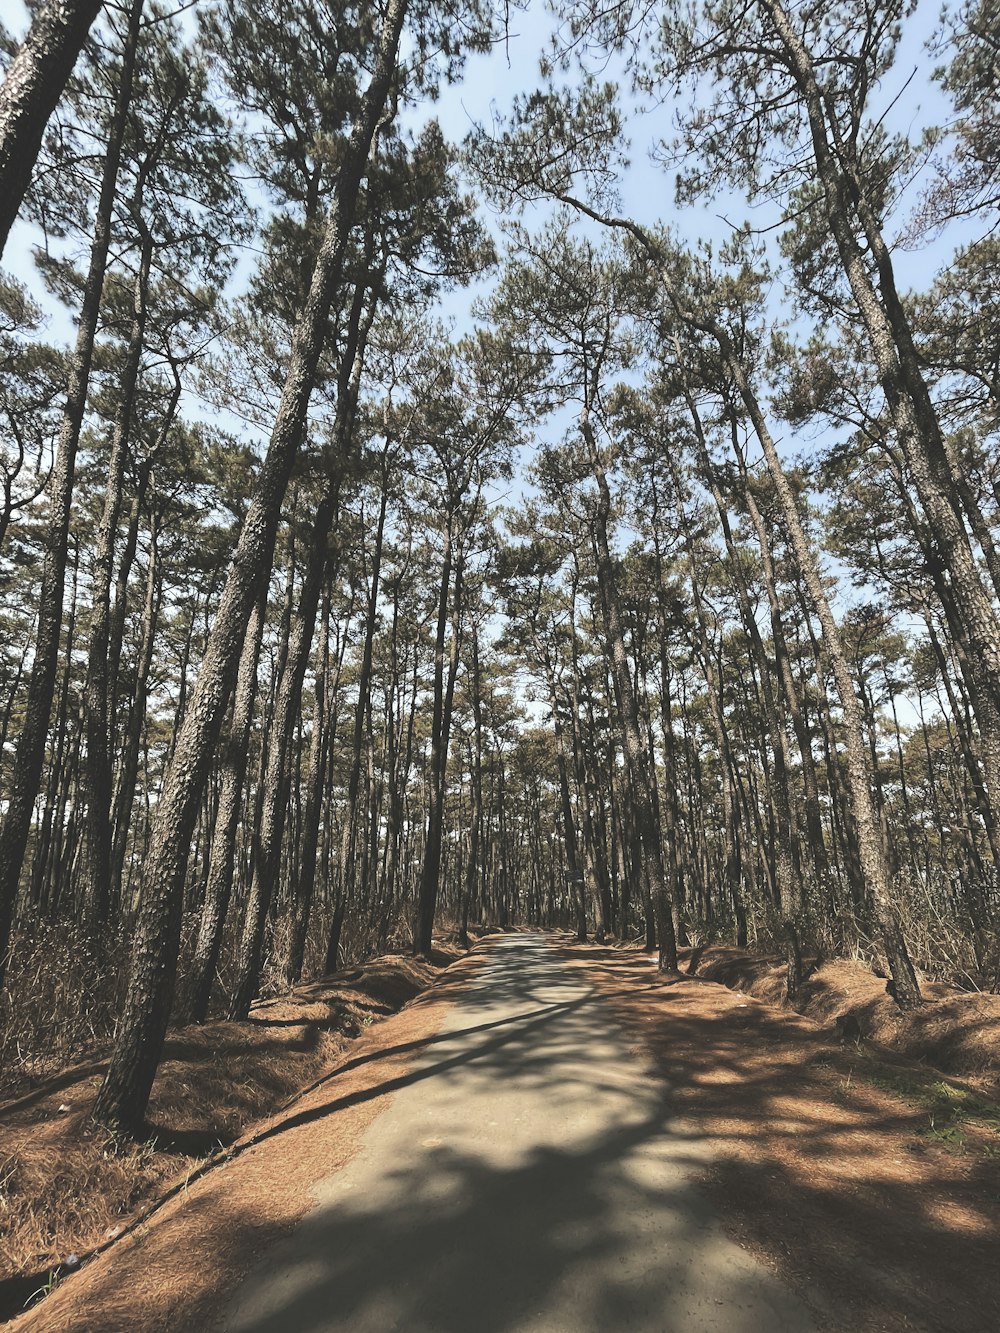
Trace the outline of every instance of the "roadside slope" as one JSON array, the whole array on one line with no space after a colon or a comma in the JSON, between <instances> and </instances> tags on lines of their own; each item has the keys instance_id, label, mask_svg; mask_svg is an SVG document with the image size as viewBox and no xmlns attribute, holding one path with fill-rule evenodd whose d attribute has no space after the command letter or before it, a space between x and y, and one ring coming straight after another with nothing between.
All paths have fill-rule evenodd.
<instances>
[{"instance_id":1,"label":"roadside slope","mask_svg":"<svg viewBox=\"0 0 1000 1333\"><path fill-rule=\"evenodd\" d=\"M660 979L650 956L608 948L565 944L563 953L599 985L672 1087L677 1112L713 1145L713 1159L702 1174L703 1183L736 1237L802 1291L813 1291L844 1313L844 1328L902 1333L995 1333L1000 1294L995 1238L1000 1234L1000 1138L992 1124L934 1111L922 1094L931 1072L880 1061L839 1043L814 1022L702 978Z\"/></svg>"},{"instance_id":2,"label":"roadside slope","mask_svg":"<svg viewBox=\"0 0 1000 1333\"><path fill-rule=\"evenodd\" d=\"M860 1037L890 1049L911 1060L924 1061L947 1074L967 1080L989 1096L1000 1097L1000 995L967 991L922 977L921 988L925 1003L905 1015L888 993L886 978L875 975L864 963L843 959L819 960L803 982L794 1005L786 1003L786 961L775 953L754 953L718 944L680 951L685 970L701 978L723 984L730 989L802 1015L833 1032L845 1023Z\"/></svg>"},{"instance_id":3,"label":"roadside slope","mask_svg":"<svg viewBox=\"0 0 1000 1333\"><path fill-rule=\"evenodd\" d=\"M458 954L439 955L436 965L389 955L299 988L290 995L255 1006L247 1023L216 1022L172 1033L150 1102L150 1134L156 1146L138 1145L120 1150L88 1119L95 1085L103 1070L99 1060L75 1068L7 1105L0 1134L0 1160L8 1165L2 1257L7 1281L0 1285L6 1304L0 1317L10 1317L32 1293L50 1284L50 1269L72 1251L82 1255L112 1238L166 1192L180 1187L191 1197L203 1184L185 1186L189 1176L208 1167L210 1177L233 1168L205 1158L213 1149L238 1154L272 1124L299 1112L301 1094L319 1079L322 1088L334 1070L352 1066L368 1052L394 1043L381 1033L386 1020L433 983ZM88 1271L65 1279L65 1292L88 1281ZM115 1257L135 1242L127 1235L111 1245ZM62 1291L43 1302L36 1317L62 1299ZM113 1260L110 1253L94 1266Z\"/></svg>"},{"instance_id":4,"label":"roadside slope","mask_svg":"<svg viewBox=\"0 0 1000 1333\"><path fill-rule=\"evenodd\" d=\"M358 1039L338 1073L265 1128L261 1140L210 1174L12 1326L16 1333L133 1333L220 1327L293 1330L297 1327L545 1329L631 1327L744 1330L819 1327L836 1333L994 1333L1000 1290L995 1254L1000 1208L1000 1153L989 1125L939 1123L924 1105L877 1083L879 1071L806 1020L700 979L661 980L647 956L549 938L547 970L531 978L516 947L497 976L496 942L452 967L441 983ZM760 1293L778 1309L782 1291L798 1297L812 1313L777 1324L758 1319ZM719 1279L720 1223L749 1255L737 1278ZM439 1294L480 1311L473 1323L433 1322ZM584 1323L536 1322L562 1292ZM614 1321L638 1299L647 1323ZM614 1111L609 1125L593 1121L604 1096ZM773 1286L754 1274L753 1258L773 1275ZM477 1017L478 1003L500 1007Z\"/></svg>"}]
</instances>

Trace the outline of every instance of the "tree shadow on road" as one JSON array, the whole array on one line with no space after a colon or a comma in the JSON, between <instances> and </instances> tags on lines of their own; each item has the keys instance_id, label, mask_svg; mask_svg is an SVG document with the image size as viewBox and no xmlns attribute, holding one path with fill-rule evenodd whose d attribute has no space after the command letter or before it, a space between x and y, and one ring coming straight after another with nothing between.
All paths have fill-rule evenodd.
<instances>
[{"instance_id":1,"label":"tree shadow on road","mask_svg":"<svg viewBox=\"0 0 1000 1333\"><path fill-rule=\"evenodd\" d=\"M674 985L635 986L651 969L646 959L614 950L566 946L559 951L568 963L575 960L612 1003L620 1020L640 1036L660 1075L674 1087L674 1110L700 1129L714 1146L705 1185L718 1211L744 1241L793 1280L819 1292L845 1312L845 1325L883 1330L926 1330L930 1333L995 1333L1000 1307L1000 1267L996 1262L996 1239L1000 1226L1000 1153L953 1139L921 1108L865 1080L863 1067L810 1022L696 977Z\"/></svg>"},{"instance_id":2,"label":"tree shadow on road","mask_svg":"<svg viewBox=\"0 0 1000 1333\"><path fill-rule=\"evenodd\" d=\"M970 1333L994 1333L1000 1290L995 1254L998 1163L940 1154L904 1103L871 1087L848 1084L823 1062L831 1047L808 1025L699 979L660 980L648 957L597 948L551 948L550 963L523 976L524 953L501 946L484 974L456 992L447 1027L348 1061L340 1094L334 1081L269 1129L267 1140L167 1221L162 1240L145 1248L142 1330L227 1328L234 1333L318 1333L322 1329L419 1333L512 1333L526 1329L678 1331L715 1327L733 1333L812 1328ZM421 1088L427 1128L398 1141L382 1161L381 1187L333 1196L283 1241L256 1202L275 1165L315 1153L329 1127L403 1088ZM502 1124L474 1151L435 1132L435 1107L481 1104L476 1097L516 1084L541 1111L537 1134L508 1146ZM85 1317L43 1327L110 1332L135 1328L137 1298L127 1285L139 1255L93 1277ZM782 1306L781 1285L766 1270L721 1266L719 1230L718 1218L828 1315L826 1323ZM238 1313L221 1325L218 1304L198 1275L227 1273L231 1285L252 1270ZM582 1135L573 1124L587 1098L610 1098L618 1110L605 1127ZM165 1282L166 1257L188 1245L199 1272ZM539 1310L573 1309L572 1323L540 1322Z\"/></svg>"},{"instance_id":3,"label":"tree shadow on road","mask_svg":"<svg viewBox=\"0 0 1000 1333\"><path fill-rule=\"evenodd\" d=\"M705 1164L698 1128L677 1124L669 1091L657 1078L644 1079L626 1052L603 995L556 959L524 977L522 956L514 948L496 959L478 994L466 991L469 1001L519 1006L518 1013L471 1030L461 1026L435 1035L415 1065L400 1077L359 1094L319 1104L275 1127L275 1135L294 1133L358 1100L405 1087L426 1086L417 1124L447 1124L447 1107L494 1108L498 1089L516 1087L522 1116L536 1116L522 1151L505 1141L516 1132L510 1122L480 1128L481 1152L462 1151L445 1138L378 1139L375 1188L344 1193L312 1215L267 1260L267 1279L255 1279L227 1328L239 1333L332 1329L376 1333L398 1330L492 1333L525 1328L670 1330L715 1329L729 1333L818 1327L766 1270L753 1265L722 1237L691 1175ZM594 1104L603 1109L592 1132L587 1114ZM537 1008L537 1000L566 997Z\"/></svg>"}]
</instances>

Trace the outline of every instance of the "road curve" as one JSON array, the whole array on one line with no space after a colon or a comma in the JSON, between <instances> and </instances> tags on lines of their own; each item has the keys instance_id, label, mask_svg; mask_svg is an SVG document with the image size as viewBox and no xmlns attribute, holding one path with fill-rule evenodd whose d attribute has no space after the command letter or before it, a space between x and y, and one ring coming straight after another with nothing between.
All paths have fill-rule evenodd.
<instances>
[{"instance_id":1,"label":"road curve","mask_svg":"<svg viewBox=\"0 0 1000 1333\"><path fill-rule=\"evenodd\" d=\"M227 1333L662 1333L810 1333L822 1326L790 1290L726 1236L690 1178L709 1158L712 1147L671 1116L667 1092L619 1027L607 1001L540 936L510 936L498 941L450 1011L444 1027L414 1062L388 1108L372 1123L355 1158L315 1187L316 1206L289 1238L266 1254L257 1272L237 1291L220 1327Z\"/></svg>"}]
</instances>

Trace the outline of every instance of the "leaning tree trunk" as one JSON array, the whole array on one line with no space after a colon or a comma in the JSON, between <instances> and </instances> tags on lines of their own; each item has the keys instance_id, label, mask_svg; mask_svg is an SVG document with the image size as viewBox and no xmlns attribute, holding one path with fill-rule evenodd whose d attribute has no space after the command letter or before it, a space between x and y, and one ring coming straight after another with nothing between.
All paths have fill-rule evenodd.
<instances>
[{"instance_id":1,"label":"leaning tree trunk","mask_svg":"<svg viewBox=\"0 0 1000 1333\"><path fill-rule=\"evenodd\" d=\"M713 327L728 372L746 408L762 448L789 535L791 548L822 629L843 715L845 746L851 803L857 834L859 855L866 884L880 928L892 977L896 1002L905 1010L921 1004L920 990L902 932L891 883L888 859L873 801L863 735L863 723L840 634L822 582L815 555L804 529L796 502L762 412L742 364L723 330Z\"/></svg>"},{"instance_id":2,"label":"leaning tree trunk","mask_svg":"<svg viewBox=\"0 0 1000 1333\"><path fill-rule=\"evenodd\" d=\"M808 118L817 177L823 192L826 214L869 344L892 421L936 548L949 574L952 593L966 629L972 668L983 704L977 717L989 799L996 804L1000 790L1000 622L964 525L961 488L955 486L952 464L924 375L906 311L897 291L892 255L858 170L856 145L847 141L820 84L811 57L781 0L760 0L783 46ZM856 235L855 218L862 236Z\"/></svg>"},{"instance_id":3,"label":"leaning tree trunk","mask_svg":"<svg viewBox=\"0 0 1000 1333\"><path fill-rule=\"evenodd\" d=\"M289 478L303 435L333 299L338 289L366 162L393 81L407 0L390 0L385 14L372 76L342 157L336 191L288 358L285 382L269 446L242 529L192 699L162 786L145 863L140 913L136 929L128 988L116 1045L94 1110L97 1119L132 1135L140 1129L167 1028L174 991L188 851L209 766L232 690L258 580L270 567L276 530Z\"/></svg>"},{"instance_id":4,"label":"leaning tree trunk","mask_svg":"<svg viewBox=\"0 0 1000 1333\"><path fill-rule=\"evenodd\" d=\"M0 256L26 192L48 122L68 80L91 27L101 9L103 0L48 0L36 10L29 31L10 64L0 92ZM139 5L132 11L138 19Z\"/></svg>"},{"instance_id":5,"label":"leaning tree trunk","mask_svg":"<svg viewBox=\"0 0 1000 1333\"><path fill-rule=\"evenodd\" d=\"M230 1020L245 1020L258 990L268 912L275 897L290 786L288 757L299 712L303 682L314 635L318 608L329 559L329 536L339 499L339 476L331 475L316 515L308 547L308 564L289 641L289 652L278 686L270 727L271 741L264 778L260 826L254 830L254 850L252 874L237 959L234 990L229 1009Z\"/></svg>"},{"instance_id":6,"label":"leaning tree trunk","mask_svg":"<svg viewBox=\"0 0 1000 1333\"><path fill-rule=\"evenodd\" d=\"M344 344L338 383L338 404L329 472L308 545L307 566L294 625L278 684L270 729L272 736L261 792L261 817L255 829L251 880L237 962L235 987L230 1007L231 1019L245 1019L258 989L268 911L275 897L290 786L288 759L321 596L332 559L330 535L338 506L342 470L350 450L367 340L377 304L378 282L367 278L356 285ZM373 281L373 297L365 310L369 281Z\"/></svg>"},{"instance_id":7,"label":"leaning tree trunk","mask_svg":"<svg viewBox=\"0 0 1000 1333\"><path fill-rule=\"evenodd\" d=\"M824 836L815 763L808 731L792 673L791 661L782 621L770 535L752 492L743 452L740 445L734 417L731 421L731 441L743 483L743 496L758 542L761 557L764 585L769 607L772 639L777 670L800 756L805 802L806 828L809 852L816 873L817 887L821 885L829 867Z\"/></svg>"},{"instance_id":8,"label":"leaning tree trunk","mask_svg":"<svg viewBox=\"0 0 1000 1333\"><path fill-rule=\"evenodd\" d=\"M262 588L254 607L239 664L233 710L227 743L223 755L223 774L209 857L209 867L196 944L189 977L189 1000L181 1021L202 1024L207 1016L212 986L218 965L224 928L232 892L237 830L243 801L254 707L257 694L258 664L265 615L266 588Z\"/></svg>"}]
</instances>

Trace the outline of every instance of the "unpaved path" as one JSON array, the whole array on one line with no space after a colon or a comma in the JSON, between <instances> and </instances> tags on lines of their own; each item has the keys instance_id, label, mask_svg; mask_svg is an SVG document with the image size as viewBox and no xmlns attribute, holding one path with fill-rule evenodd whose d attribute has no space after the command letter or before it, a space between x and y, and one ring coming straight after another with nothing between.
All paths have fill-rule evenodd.
<instances>
[{"instance_id":1,"label":"unpaved path","mask_svg":"<svg viewBox=\"0 0 1000 1333\"><path fill-rule=\"evenodd\" d=\"M819 1325L791 1291L722 1232L690 1178L711 1149L690 1129L673 1122L662 1084L622 1033L605 995L540 937L514 936L494 945L474 981L459 994L432 1046L415 1058L402 1089L368 1129L353 1161L314 1185L315 1209L237 1294L222 1323L226 1333L391 1333L584 1333L624 1329L655 1333L805 1333Z\"/></svg>"},{"instance_id":2,"label":"unpaved path","mask_svg":"<svg viewBox=\"0 0 1000 1333\"><path fill-rule=\"evenodd\" d=\"M853 1073L864 1063L810 1022L696 978L662 979L648 956L627 950L572 945L566 937L516 936L490 940L401 1013L376 1024L353 1044L342 1066L280 1117L230 1163L208 1174L15 1325L16 1333L232 1333L504 1333L673 1332L994 1333L1000 1326L1000 1158L991 1142L953 1150L919 1109Z\"/></svg>"}]
</instances>

